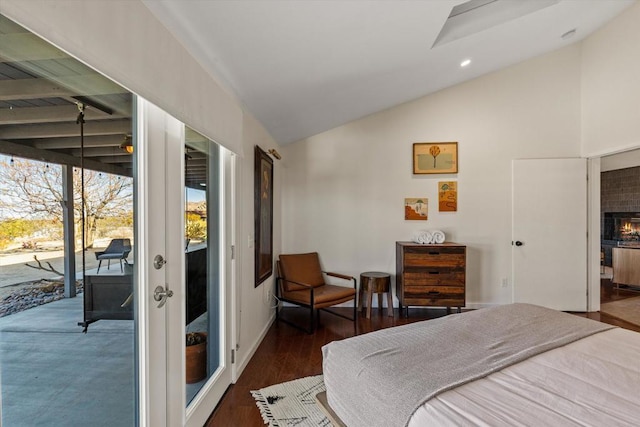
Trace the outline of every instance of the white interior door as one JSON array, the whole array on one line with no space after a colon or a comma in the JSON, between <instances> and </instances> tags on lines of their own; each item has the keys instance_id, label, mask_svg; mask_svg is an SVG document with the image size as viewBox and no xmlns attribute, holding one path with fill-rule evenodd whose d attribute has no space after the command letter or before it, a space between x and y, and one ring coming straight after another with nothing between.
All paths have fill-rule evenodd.
<instances>
[{"instance_id":1,"label":"white interior door","mask_svg":"<svg viewBox=\"0 0 640 427\"><path fill-rule=\"evenodd\" d=\"M526 159L513 161L513 284L513 302L525 302L565 311L587 311L587 159L566 159Z\"/></svg>"},{"instance_id":2,"label":"white interior door","mask_svg":"<svg viewBox=\"0 0 640 427\"><path fill-rule=\"evenodd\" d=\"M188 316L188 282L193 280L189 275L186 263L189 259L189 243L185 246L186 193L188 192L185 163L197 154L185 147L185 125L146 101L139 99L137 105L139 121L136 150L138 173L137 192L139 223L136 237L140 243L137 269L139 288L137 307L141 324L139 334L139 376L140 426L202 426L231 382L230 349L231 345L229 301L231 297L229 275L224 266L228 254L224 231L226 224L224 194L230 195L225 191L224 166L220 152L228 153L203 137L191 145L198 155L204 154L201 164L206 164L207 173L203 182L197 181L206 195L205 201L209 215L204 215L207 230L195 249L199 251L205 250L204 261L199 261L206 276L207 291L202 301L206 308L204 313L199 313L199 320L208 333L208 363L206 377L197 384L186 384L185 361L185 334L190 323ZM154 297L157 287L173 295L158 302ZM153 262L161 257L165 262Z\"/></svg>"}]
</instances>

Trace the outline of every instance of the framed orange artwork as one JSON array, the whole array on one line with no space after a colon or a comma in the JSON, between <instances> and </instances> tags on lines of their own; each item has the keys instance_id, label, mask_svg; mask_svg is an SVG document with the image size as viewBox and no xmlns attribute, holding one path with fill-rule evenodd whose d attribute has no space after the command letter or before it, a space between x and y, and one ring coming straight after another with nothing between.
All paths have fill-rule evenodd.
<instances>
[{"instance_id":1,"label":"framed orange artwork","mask_svg":"<svg viewBox=\"0 0 640 427\"><path fill-rule=\"evenodd\" d=\"M447 181L445 182L439 182L438 185L439 207L440 212L457 212L457 181Z\"/></svg>"},{"instance_id":2,"label":"framed orange artwork","mask_svg":"<svg viewBox=\"0 0 640 427\"><path fill-rule=\"evenodd\" d=\"M435 174L458 173L458 157L457 142L437 142L433 143L413 143L413 174Z\"/></svg>"},{"instance_id":3,"label":"framed orange artwork","mask_svg":"<svg viewBox=\"0 0 640 427\"><path fill-rule=\"evenodd\" d=\"M405 198L405 220L428 220L428 198Z\"/></svg>"}]
</instances>

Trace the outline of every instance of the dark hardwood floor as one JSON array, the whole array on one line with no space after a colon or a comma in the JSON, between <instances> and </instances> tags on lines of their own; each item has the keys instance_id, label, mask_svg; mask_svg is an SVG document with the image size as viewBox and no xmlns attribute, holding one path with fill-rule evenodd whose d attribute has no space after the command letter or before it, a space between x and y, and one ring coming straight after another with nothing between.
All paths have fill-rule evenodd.
<instances>
[{"instance_id":1,"label":"dark hardwood floor","mask_svg":"<svg viewBox=\"0 0 640 427\"><path fill-rule=\"evenodd\" d=\"M322 313L319 327L312 336L281 322L274 323L253 357L236 383L230 387L206 424L208 427L221 426L257 427L265 425L249 391L306 376L322 374L322 358L321 347L329 342L380 329L438 317L446 315L446 309L410 309L409 317L399 317L397 308L393 318L387 316L387 312L374 309L370 320L360 315L355 323L327 313ZM640 293L622 290L615 290L609 283L602 282L602 303L640 295ZM640 332L640 327L599 313L574 313L574 314Z\"/></svg>"}]
</instances>

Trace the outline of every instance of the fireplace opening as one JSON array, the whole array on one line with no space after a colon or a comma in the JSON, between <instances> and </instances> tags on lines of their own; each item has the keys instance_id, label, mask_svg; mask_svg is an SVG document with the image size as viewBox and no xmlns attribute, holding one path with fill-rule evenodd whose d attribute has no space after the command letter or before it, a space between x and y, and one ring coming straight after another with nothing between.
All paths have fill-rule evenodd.
<instances>
[{"instance_id":1,"label":"fireplace opening","mask_svg":"<svg viewBox=\"0 0 640 427\"><path fill-rule=\"evenodd\" d=\"M603 239L607 240L626 241L640 241L640 213L634 212L606 212L604 215L604 222Z\"/></svg>"}]
</instances>

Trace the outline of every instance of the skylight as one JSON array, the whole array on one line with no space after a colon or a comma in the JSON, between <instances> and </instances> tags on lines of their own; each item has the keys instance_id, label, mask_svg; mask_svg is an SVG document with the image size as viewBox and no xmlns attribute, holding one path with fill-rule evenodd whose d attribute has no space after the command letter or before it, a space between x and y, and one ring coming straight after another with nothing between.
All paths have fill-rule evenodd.
<instances>
[{"instance_id":1,"label":"skylight","mask_svg":"<svg viewBox=\"0 0 640 427\"><path fill-rule=\"evenodd\" d=\"M516 1L512 0L471 0L454 7L435 41L433 47L447 43L482 31L559 3L559 0Z\"/></svg>"}]
</instances>

